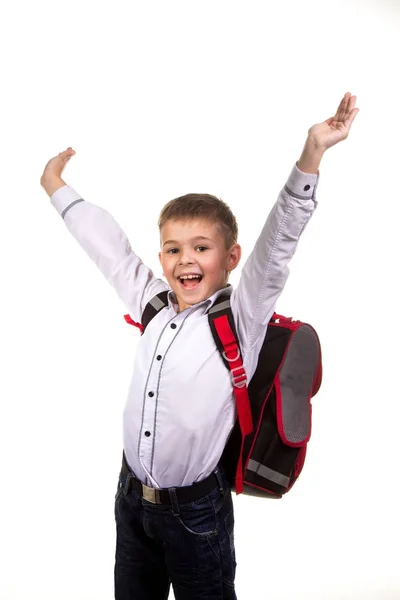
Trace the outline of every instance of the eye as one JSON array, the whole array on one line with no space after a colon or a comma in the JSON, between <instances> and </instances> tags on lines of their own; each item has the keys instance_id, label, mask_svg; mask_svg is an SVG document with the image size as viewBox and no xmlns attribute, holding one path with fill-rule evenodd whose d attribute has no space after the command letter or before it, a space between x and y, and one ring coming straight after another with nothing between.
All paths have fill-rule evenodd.
<instances>
[{"instance_id":1,"label":"eye","mask_svg":"<svg viewBox=\"0 0 400 600\"><path fill-rule=\"evenodd\" d=\"M178 249L176 248L172 248L168 249L166 253L169 254L174 254L178 252Z\"/></svg>"},{"instance_id":2,"label":"eye","mask_svg":"<svg viewBox=\"0 0 400 600\"><path fill-rule=\"evenodd\" d=\"M196 251L203 252L208 249L207 247L203 246L199 246L195 249L198 250Z\"/></svg>"}]
</instances>

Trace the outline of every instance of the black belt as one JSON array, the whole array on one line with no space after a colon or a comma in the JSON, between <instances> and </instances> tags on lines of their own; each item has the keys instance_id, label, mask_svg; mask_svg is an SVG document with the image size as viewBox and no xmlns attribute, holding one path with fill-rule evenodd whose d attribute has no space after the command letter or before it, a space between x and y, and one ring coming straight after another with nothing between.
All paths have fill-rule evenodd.
<instances>
[{"instance_id":1,"label":"black belt","mask_svg":"<svg viewBox=\"0 0 400 600\"><path fill-rule=\"evenodd\" d=\"M213 472L207 478L190 486L180 487L174 488L177 500L180 504L192 502L201 498L208 494L219 485L222 485L222 479L220 473ZM149 487L141 483L134 475L127 462L123 453L122 467L121 472L126 478L130 473L129 485L135 491L144 499L154 504L160 504L171 505L169 488L159 489Z\"/></svg>"}]
</instances>

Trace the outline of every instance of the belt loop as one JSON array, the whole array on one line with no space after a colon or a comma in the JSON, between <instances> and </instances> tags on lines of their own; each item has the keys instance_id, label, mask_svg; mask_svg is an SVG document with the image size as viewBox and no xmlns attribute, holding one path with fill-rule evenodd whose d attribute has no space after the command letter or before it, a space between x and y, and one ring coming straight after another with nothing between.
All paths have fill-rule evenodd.
<instances>
[{"instance_id":1,"label":"belt loop","mask_svg":"<svg viewBox=\"0 0 400 600\"><path fill-rule=\"evenodd\" d=\"M171 502L172 511L174 516L179 516L180 512L179 508L179 504L177 498L176 489L177 488L173 487L168 489L169 494Z\"/></svg>"},{"instance_id":2,"label":"belt loop","mask_svg":"<svg viewBox=\"0 0 400 600\"><path fill-rule=\"evenodd\" d=\"M125 496L128 494L130 485L130 481L133 477L133 473L131 472L130 471L127 475L125 484L123 492Z\"/></svg>"},{"instance_id":3,"label":"belt loop","mask_svg":"<svg viewBox=\"0 0 400 600\"><path fill-rule=\"evenodd\" d=\"M214 471L215 476L216 476L221 494L225 493L224 492L224 483L222 475L222 473L219 466L218 465Z\"/></svg>"}]
</instances>

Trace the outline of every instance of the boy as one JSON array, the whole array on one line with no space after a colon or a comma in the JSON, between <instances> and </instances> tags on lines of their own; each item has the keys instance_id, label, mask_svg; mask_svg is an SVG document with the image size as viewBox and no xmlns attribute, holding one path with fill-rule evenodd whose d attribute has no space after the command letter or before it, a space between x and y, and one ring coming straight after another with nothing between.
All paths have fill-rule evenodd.
<instances>
[{"instance_id":1,"label":"boy","mask_svg":"<svg viewBox=\"0 0 400 600\"><path fill-rule=\"evenodd\" d=\"M116 290L135 321L140 322L145 305L159 292L169 290L168 305L153 318L140 341L124 416L124 456L115 503L117 534L115 573L115 600L162 600L167 598L171 582L177 600L210 600L235 599L234 581L236 568L233 531L234 520L231 493L219 461L235 419L235 407L230 376L215 346L206 314L221 293L229 293L248 382L254 373L265 330L288 276L288 264L295 251L300 235L316 207L315 199L319 164L326 149L346 138L357 113L356 98L347 92L333 117L310 128L302 154L271 212L256 244L244 267L238 287L234 291L228 284L229 273L238 266L241 255L235 218L224 203L213 196L191 194L171 201L162 210L159 222L161 245L159 257L168 284L156 278L132 250L123 231L106 211L85 201L61 179L62 169L75 152L70 148L48 162L41 179L41 184L70 231Z\"/></svg>"}]
</instances>

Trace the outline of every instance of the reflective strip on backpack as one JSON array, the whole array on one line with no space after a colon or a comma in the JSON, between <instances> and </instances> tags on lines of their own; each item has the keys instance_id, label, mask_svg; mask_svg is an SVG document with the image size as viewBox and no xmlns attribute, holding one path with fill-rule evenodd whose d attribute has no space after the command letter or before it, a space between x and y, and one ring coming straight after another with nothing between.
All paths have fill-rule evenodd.
<instances>
[{"instance_id":1,"label":"reflective strip on backpack","mask_svg":"<svg viewBox=\"0 0 400 600\"><path fill-rule=\"evenodd\" d=\"M278 472L273 470L268 467L257 462L250 458L247 465L247 469L254 472L258 475L286 488L290 482L290 478Z\"/></svg>"},{"instance_id":2,"label":"reflective strip on backpack","mask_svg":"<svg viewBox=\"0 0 400 600\"><path fill-rule=\"evenodd\" d=\"M154 296L149 302L154 308L157 311L161 310L166 305L158 296Z\"/></svg>"},{"instance_id":3,"label":"reflective strip on backpack","mask_svg":"<svg viewBox=\"0 0 400 600\"><path fill-rule=\"evenodd\" d=\"M230 308L230 301L229 299L227 300L222 302L214 305L210 308L208 312L210 314L224 310Z\"/></svg>"}]
</instances>

